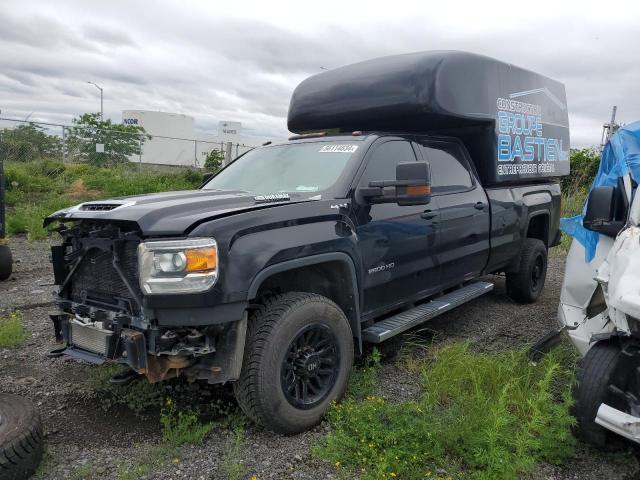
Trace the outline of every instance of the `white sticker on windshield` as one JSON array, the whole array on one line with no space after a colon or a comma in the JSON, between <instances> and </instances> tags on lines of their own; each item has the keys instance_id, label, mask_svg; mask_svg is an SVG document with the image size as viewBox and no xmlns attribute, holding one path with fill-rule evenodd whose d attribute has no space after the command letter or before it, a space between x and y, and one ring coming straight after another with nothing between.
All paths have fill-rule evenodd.
<instances>
[{"instance_id":1,"label":"white sticker on windshield","mask_svg":"<svg viewBox=\"0 0 640 480\"><path fill-rule=\"evenodd\" d=\"M332 144L330 145L326 145L322 147L319 151L321 153L352 153L356 151L359 145L344 145Z\"/></svg>"}]
</instances>

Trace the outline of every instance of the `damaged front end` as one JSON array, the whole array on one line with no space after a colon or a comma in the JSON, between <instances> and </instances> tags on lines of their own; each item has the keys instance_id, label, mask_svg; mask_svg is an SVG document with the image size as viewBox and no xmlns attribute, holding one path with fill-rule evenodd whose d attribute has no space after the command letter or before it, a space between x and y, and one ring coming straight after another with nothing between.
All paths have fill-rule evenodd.
<instances>
[{"instance_id":1,"label":"damaged front end","mask_svg":"<svg viewBox=\"0 0 640 480\"><path fill-rule=\"evenodd\" d=\"M61 225L57 229L63 239L62 244L51 247L55 281L59 288L56 301L59 311L51 315L57 340L65 346L52 352L52 356L66 355L99 364L110 360L126 364L133 370L153 382L184 375L191 381L202 379L212 383L221 383L237 379L241 368L246 326L246 312L239 313L237 317L221 318L212 313L211 322L192 324L183 321L163 322L157 320L165 313L149 305L148 296L140 282L140 252L145 241L134 223L128 222L112 223L84 220L70 226ZM166 275L168 282L161 275L158 284L176 283L176 275ZM203 270L184 276L204 277L210 274ZM180 318L173 313L170 318Z\"/></svg>"}]
</instances>

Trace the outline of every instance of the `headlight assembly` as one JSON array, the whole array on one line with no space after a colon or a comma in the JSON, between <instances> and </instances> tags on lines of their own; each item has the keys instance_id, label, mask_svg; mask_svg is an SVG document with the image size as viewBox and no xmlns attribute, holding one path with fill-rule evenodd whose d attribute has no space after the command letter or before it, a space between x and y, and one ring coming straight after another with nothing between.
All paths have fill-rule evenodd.
<instances>
[{"instance_id":1,"label":"headlight assembly","mask_svg":"<svg viewBox=\"0 0 640 480\"><path fill-rule=\"evenodd\" d=\"M213 238L195 238L194 239L151 241L141 243L138 248L139 272L139 279L141 288L145 294L160 294L193 293L206 291L215 284L218 274L218 257L217 244Z\"/></svg>"}]
</instances>

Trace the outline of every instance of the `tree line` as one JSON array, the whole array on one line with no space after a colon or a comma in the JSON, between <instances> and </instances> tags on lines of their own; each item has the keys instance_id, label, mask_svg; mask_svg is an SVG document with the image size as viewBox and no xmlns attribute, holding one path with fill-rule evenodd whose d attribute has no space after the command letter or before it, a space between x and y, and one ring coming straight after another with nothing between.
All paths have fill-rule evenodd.
<instances>
[{"instance_id":1,"label":"tree line","mask_svg":"<svg viewBox=\"0 0 640 480\"><path fill-rule=\"evenodd\" d=\"M72 161L83 161L99 166L128 162L129 157L141 154L144 142L152 138L141 126L112 123L110 119L103 120L98 113L86 113L73 119L72 126L64 127L64 135L52 135L41 126L34 123L20 125L14 128L5 128L0 131L0 154L7 161L30 161L42 159L59 159L66 158Z\"/></svg>"}]
</instances>

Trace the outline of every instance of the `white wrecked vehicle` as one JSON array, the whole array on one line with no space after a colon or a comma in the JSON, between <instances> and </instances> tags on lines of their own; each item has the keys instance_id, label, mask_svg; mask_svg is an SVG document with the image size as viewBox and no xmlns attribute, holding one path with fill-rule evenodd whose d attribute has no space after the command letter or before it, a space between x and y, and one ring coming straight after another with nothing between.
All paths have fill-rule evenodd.
<instances>
[{"instance_id":1,"label":"white wrecked vehicle","mask_svg":"<svg viewBox=\"0 0 640 480\"><path fill-rule=\"evenodd\" d=\"M599 170L589 194L583 215L563 220L562 229L574 237L567 259L558 313L560 323L583 357L575 393L575 413L580 431L586 440L601 447L610 446L611 431L640 443L640 194L636 194L640 173L640 121L619 129L604 148Z\"/></svg>"}]
</instances>

